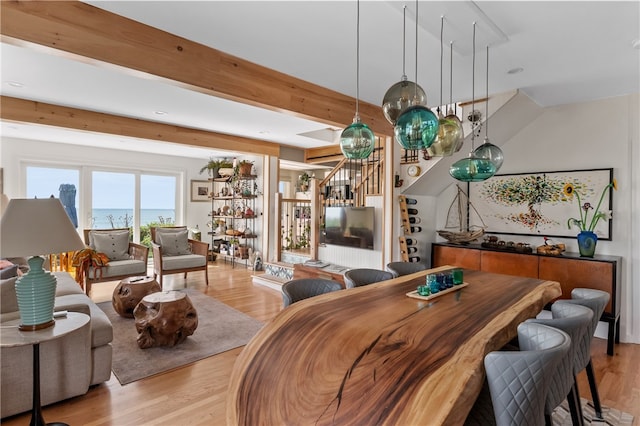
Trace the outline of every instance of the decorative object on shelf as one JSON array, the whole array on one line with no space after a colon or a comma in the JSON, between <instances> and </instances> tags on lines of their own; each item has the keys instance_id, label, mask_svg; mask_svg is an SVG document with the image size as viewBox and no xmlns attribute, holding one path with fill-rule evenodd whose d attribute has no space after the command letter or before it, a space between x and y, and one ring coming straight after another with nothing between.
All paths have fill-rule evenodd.
<instances>
[{"instance_id":1,"label":"decorative object on shelf","mask_svg":"<svg viewBox=\"0 0 640 426\"><path fill-rule=\"evenodd\" d=\"M205 171L207 171L210 178L220 178L219 170L222 168L231 168L232 164L230 160L226 158L217 158L211 157L208 163L200 169L200 175Z\"/></svg>"},{"instance_id":2,"label":"decorative object on shelf","mask_svg":"<svg viewBox=\"0 0 640 426\"><path fill-rule=\"evenodd\" d=\"M373 151L375 143L375 137L373 132L366 124L362 123L359 114L359 27L360 9L359 0L357 2L357 22L356 27L357 39L356 58L356 109L353 123L345 128L341 134L340 139L340 147L343 154L347 159L366 159Z\"/></svg>"},{"instance_id":3,"label":"decorative object on shelf","mask_svg":"<svg viewBox=\"0 0 640 426\"><path fill-rule=\"evenodd\" d=\"M483 235L486 227L482 218L476 209L470 201L468 196L456 183L457 192L448 210L447 219L444 230L438 230L437 233L443 238L447 239L449 242L462 244L469 243L478 239ZM469 220L464 219L470 215L471 209L474 211L480 221L483 225L482 227L475 225L469 226Z\"/></svg>"},{"instance_id":4,"label":"decorative object on shelf","mask_svg":"<svg viewBox=\"0 0 640 426\"><path fill-rule=\"evenodd\" d=\"M191 202L206 202L210 200L210 195L212 192L212 185L210 181L191 180Z\"/></svg>"},{"instance_id":5,"label":"decorative object on shelf","mask_svg":"<svg viewBox=\"0 0 640 426\"><path fill-rule=\"evenodd\" d=\"M484 126L485 134L484 143L474 150L474 155L478 158L489 160L494 164L497 172L501 167L504 160L504 156L502 150L497 146L489 142L488 131L489 113L488 109L489 99L488 83L489 79L488 77L489 73L489 45L486 49L487 64L486 81L485 118Z\"/></svg>"},{"instance_id":6,"label":"decorative object on shelf","mask_svg":"<svg viewBox=\"0 0 640 426\"><path fill-rule=\"evenodd\" d=\"M415 69L416 73L415 84L416 89L412 105L408 108L399 116L394 129L395 138L400 145L406 149L415 150L428 148L433 142L438 132L438 120L435 114L427 107L419 104L418 91L417 93L418 81L418 72L417 68L418 58L418 1L416 0L416 58Z\"/></svg>"},{"instance_id":7,"label":"decorative object on shelf","mask_svg":"<svg viewBox=\"0 0 640 426\"><path fill-rule=\"evenodd\" d=\"M406 4L403 7L403 44L402 53L403 61L403 73L400 81L391 86L384 95L382 103L382 108L384 116L391 125L395 126L398 118L411 104L412 97L419 105L427 106L427 99L424 90L414 82L408 81L405 71L405 52Z\"/></svg>"},{"instance_id":8,"label":"decorative object on shelf","mask_svg":"<svg viewBox=\"0 0 640 426\"><path fill-rule=\"evenodd\" d=\"M564 252L566 248L565 244L561 243L557 243L549 238L544 236L544 245L538 246L536 250L537 254L550 255L560 255Z\"/></svg>"},{"instance_id":9,"label":"decorative object on shelf","mask_svg":"<svg viewBox=\"0 0 640 426\"><path fill-rule=\"evenodd\" d=\"M300 186L300 190L304 192L308 190L309 188L309 184L311 177L305 170L299 177Z\"/></svg>"},{"instance_id":10,"label":"decorative object on shelf","mask_svg":"<svg viewBox=\"0 0 640 426\"><path fill-rule=\"evenodd\" d=\"M470 198L487 225L486 232L555 237L576 237L576 230L566 226L569 218L582 219L575 215L575 198L564 193L565 186L570 191L579 192L581 210L585 201L590 201L588 211L594 206L602 188L613 182L613 169L608 169L576 170L530 173L523 173L496 175L489 181L470 184ZM605 197L600 208L603 215L592 230L598 235L599 240L611 240L613 220L605 220L612 207L613 191L605 190ZM583 229L588 230L589 224L587 220ZM588 219L592 219L591 212Z\"/></svg>"},{"instance_id":11,"label":"decorative object on shelf","mask_svg":"<svg viewBox=\"0 0 640 426\"><path fill-rule=\"evenodd\" d=\"M242 160L238 162L237 169L237 173L239 176L246 177L251 176L252 174L253 161L243 160Z\"/></svg>"},{"instance_id":12,"label":"decorative object on shelf","mask_svg":"<svg viewBox=\"0 0 640 426\"><path fill-rule=\"evenodd\" d=\"M475 127L474 129L475 120L472 120L472 147L468 157L457 161L451 165L449 172L454 179L465 182L474 182L483 181L493 176L496 172L496 167L491 161L483 158L478 158L475 154ZM473 39L472 68L472 116L475 112L475 56L476 26L476 22L473 22Z\"/></svg>"},{"instance_id":13,"label":"decorative object on shelf","mask_svg":"<svg viewBox=\"0 0 640 426\"><path fill-rule=\"evenodd\" d=\"M398 188L403 186L403 179L400 179L399 173L398 175L396 172L394 182L394 187Z\"/></svg>"},{"instance_id":14,"label":"decorative object on shelf","mask_svg":"<svg viewBox=\"0 0 640 426\"><path fill-rule=\"evenodd\" d=\"M590 257L594 255L598 237L593 231L600 220L610 220L612 215L611 210L603 211L600 210L605 194L612 188L617 191L617 182L614 178L611 183L607 184L602 191L600 198L591 218L589 220L589 211L594 207L588 202L582 203L579 192L572 183L567 183L564 188L563 192L567 197L572 199L574 194L578 200L580 219L572 218L568 218L567 225L569 229L575 224L581 231L577 237L578 245L581 256Z\"/></svg>"},{"instance_id":15,"label":"decorative object on shelf","mask_svg":"<svg viewBox=\"0 0 640 426\"><path fill-rule=\"evenodd\" d=\"M432 145L427 150L428 156L450 156L461 149L464 139L462 124L450 106L445 117L441 108L444 108L442 92L443 90L443 42L444 16L441 16L440 49L440 105L437 109L439 126L437 135ZM451 69L450 104L452 96L452 43L450 44L451 54Z\"/></svg>"},{"instance_id":16,"label":"decorative object on shelf","mask_svg":"<svg viewBox=\"0 0 640 426\"><path fill-rule=\"evenodd\" d=\"M408 175L412 177L416 177L420 175L421 171L421 170L420 166L416 165L412 165L408 167L407 171Z\"/></svg>"},{"instance_id":17,"label":"decorative object on shelf","mask_svg":"<svg viewBox=\"0 0 640 426\"><path fill-rule=\"evenodd\" d=\"M582 257L594 257L597 241L597 236L594 232L590 231L581 231L577 236L577 240L578 244L579 252Z\"/></svg>"},{"instance_id":18,"label":"decorative object on shelf","mask_svg":"<svg viewBox=\"0 0 640 426\"><path fill-rule=\"evenodd\" d=\"M533 250L528 243L517 242L500 240L495 236L486 236L481 244L481 247L490 248L498 250L513 251L521 253L532 253Z\"/></svg>"},{"instance_id":19,"label":"decorative object on shelf","mask_svg":"<svg viewBox=\"0 0 640 426\"><path fill-rule=\"evenodd\" d=\"M21 322L19 329L25 331L32 331L46 328L54 325L53 312L57 281L55 276L42 268L44 261L40 254L60 253L84 249L85 247L59 199L53 198L43 199L11 199L0 221L0 245L3 257L24 257L33 256L28 261L30 271L16 280L15 287Z\"/></svg>"}]
</instances>

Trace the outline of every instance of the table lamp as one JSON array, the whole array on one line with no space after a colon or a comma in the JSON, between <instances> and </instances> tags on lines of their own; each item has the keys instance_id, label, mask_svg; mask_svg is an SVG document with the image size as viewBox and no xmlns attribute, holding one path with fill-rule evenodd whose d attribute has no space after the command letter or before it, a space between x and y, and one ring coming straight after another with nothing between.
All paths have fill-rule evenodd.
<instances>
[{"instance_id":1,"label":"table lamp","mask_svg":"<svg viewBox=\"0 0 640 426\"><path fill-rule=\"evenodd\" d=\"M46 328L54 324L53 315L57 280L55 276L42 268L44 260L40 255L78 250L86 248L65 211L59 199L49 198L45 199L11 199L0 221L0 256L5 257L24 257L33 256L28 261L30 269L28 273L18 278L15 286L21 321L20 330L31 331Z\"/></svg>"}]
</instances>

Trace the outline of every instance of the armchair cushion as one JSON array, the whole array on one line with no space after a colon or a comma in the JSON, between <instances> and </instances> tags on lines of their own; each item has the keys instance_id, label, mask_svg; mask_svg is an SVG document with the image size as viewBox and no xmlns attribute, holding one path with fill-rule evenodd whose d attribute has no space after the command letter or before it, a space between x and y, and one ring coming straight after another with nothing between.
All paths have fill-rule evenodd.
<instances>
[{"instance_id":1,"label":"armchair cushion","mask_svg":"<svg viewBox=\"0 0 640 426\"><path fill-rule=\"evenodd\" d=\"M103 267L102 266L98 272L93 266L89 268L88 275L91 279L96 278L103 280L112 277L130 276L137 275L145 275L147 268L146 263L140 260L128 259L127 260L113 261Z\"/></svg>"},{"instance_id":2,"label":"armchair cushion","mask_svg":"<svg viewBox=\"0 0 640 426\"><path fill-rule=\"evenodd\" d=\"M106 254L110 260L126 260L130 259L129 250L129 230L115 230L113 231L92 231L90 234L90 246L99 252Z\"/></svg>"},{"instance_id":3,"label":"armchair cushion","mask_svg":"<svg viewBox=\"0 0 640 426\"><path fill-rule=\"evenodd\" d=\"M162 231L158 234L159 243L162 247L162 253L166 256L179 256L192 254L189 242L188 241L188 229L171 232Z\"/></svg>"},{"instance_id":4,"label":"armchair cushion","mask_svg":"<svg viewBox=\"0 0 640 426\"><path fill-rule=\"evenodd\" d=\"M207 261L205 256L193 254L177 256L163 256L162 261L163 265L163 269L168 271L171 270L191 268L202 267L206 265Z\"/></svg>"}]
</instances>

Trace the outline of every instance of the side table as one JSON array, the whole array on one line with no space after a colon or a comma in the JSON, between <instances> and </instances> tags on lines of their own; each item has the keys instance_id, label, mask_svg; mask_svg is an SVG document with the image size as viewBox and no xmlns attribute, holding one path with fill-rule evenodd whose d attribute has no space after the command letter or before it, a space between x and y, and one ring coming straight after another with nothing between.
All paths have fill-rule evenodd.
<instances>
[{"instance_id":1,"label":"side table","mask_svg":"<svg viewBox=\"0 0 640 426\"><path fill-rule=\"evenodd\" d=\"M32 414L30 425L35 426L46 425L42 413L40 394L40 358L39 349L40 343L56 339L74 331L82 327L88 323L90 319L88 315L82 313L68 312L65 316L55 317L55 324L47 328L34 331L19 331L19 327L21 320L17 319L1 323L0 342L0 347L15 347L29 345L33 346L33 393ZM48 423L48 425L62 426L67 424L61 423Z\"/></svg>"},{"instance_id":2,"label":"side table","mask_svg":"<svg viewBox=\"0 0 640 426\"><path fill-rule=\"evenodd\" d=\"M122 280L115 288L112 295L112 304L115 311L121 316L129 318L134 318L133 311L137 305L142 299L146 295L161 291L160 285L153 277L147 276L139 276L135 277L129 277Z\"/></svg>"}]
</instances>

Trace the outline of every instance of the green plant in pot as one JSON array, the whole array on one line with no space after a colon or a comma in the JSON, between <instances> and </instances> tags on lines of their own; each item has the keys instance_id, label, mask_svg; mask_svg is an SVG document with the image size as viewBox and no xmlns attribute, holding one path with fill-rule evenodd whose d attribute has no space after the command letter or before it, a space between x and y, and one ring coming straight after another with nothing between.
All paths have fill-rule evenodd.
<instances>
[{"instance_id":1,"label":"green plant in pot","mask_svg":"<svg viewBox=\"0 0 640 426\"><path fill-rule=\"evenodd\" d=\"M301 191L307 191L309 187L309 184L311 177L306 171L299 176L300 188Z\"/></svg>"},{"instance_id":2,"label":"green plant in pot","mask_svg":"<svg viewBox=\"0 0 640 426\"><path fill-rule=\"evenodd\" d=\"M237 174L240 176L251 176L251 173L253 165L253 161L244 160L240 160L238 163L237 168Z\"/></svg>"},{"instance_id":3,"label":"green plant in pot","mask_svg":"<svg viewBox=\"0 0 640 426\"><path fill-rule=\"evenodd\" d=\"M232 168L233 166L232 162L225 158L220 159L211 157L206 165L200 169L200 174L206 171L208 172L210 178L216 178L220 177L219 170L223 168Z\"/></svg>"}]
</instances>

